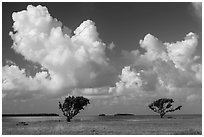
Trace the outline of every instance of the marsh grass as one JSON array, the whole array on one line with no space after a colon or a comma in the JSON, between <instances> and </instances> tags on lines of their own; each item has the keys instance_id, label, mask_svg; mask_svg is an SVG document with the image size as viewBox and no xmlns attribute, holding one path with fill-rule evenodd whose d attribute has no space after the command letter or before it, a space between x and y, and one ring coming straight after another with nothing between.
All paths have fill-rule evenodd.
<instances>
[{"instance_id":1,"label":"marsh grass","mask_svg":"<svg viewBox=\"0 0 204 137\"><path fill-rule=\"evenodd\" d=\"M186 129L188 130L178 131L174 132L173 135L202 135L202 131L200 131L193 129Z\"/></svg>"},{"instance_id":2,"label":"marsh grass","mask_svg":"<svg viewBox=\"0 0 204 137\"><path fill-rule=\"evenodd\" d=\"M104 117L99 119L81 120L74 120L70 122L66 122L66 120L52 120L44 121L28 122L27 121L28 125L21 124L16 125L16 122L2 122L2 134L5 135L202 135L202 116L197 117L193 117L175 117L170 119L168 118L164 119L156 118L133 118L129 119L115 118L114 117L108 118Z\"/></svg>"}]
</instances>

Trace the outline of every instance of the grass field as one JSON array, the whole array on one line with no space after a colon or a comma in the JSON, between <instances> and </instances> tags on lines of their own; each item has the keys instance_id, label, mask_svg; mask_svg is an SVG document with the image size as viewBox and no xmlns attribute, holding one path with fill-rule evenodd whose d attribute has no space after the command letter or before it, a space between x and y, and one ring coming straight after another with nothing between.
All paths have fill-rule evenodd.
<instances>
[{"instance_id":1,"label":"grass field","mask_svg":"<svg viewBox=\"0 0 204 137\"><path fill-rule=\"evenodd\" d=\"M170 119L164 118L166 119L153 119L145 120L147 119L137 120L110 120L102 121L104 120L96 121L78 121L76 120L68 123L68 122L61 120L40 121L36 122L28 122L27 121L28 125L19 124L15 123L2 123L2 133L3 135L8 134L16 135L23 134L39 134L43 135L47 134L51 134L78 135L88 135L90 134L95 135L99 134L100 135L130 135L128 134L137 135L151 135L156 134L169 135L187 135L202 134L202 122L201 118L199 119Z\"/></svg>"}]
</instances>

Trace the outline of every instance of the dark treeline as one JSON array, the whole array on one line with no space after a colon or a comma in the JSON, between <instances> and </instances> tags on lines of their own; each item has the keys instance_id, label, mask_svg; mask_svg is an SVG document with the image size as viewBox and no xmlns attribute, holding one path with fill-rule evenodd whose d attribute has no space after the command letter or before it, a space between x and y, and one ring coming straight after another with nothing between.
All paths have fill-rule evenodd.
<instances>
[{"instance_id":1,"label":"dark treeline","mask_svg":"<svg viewBox=\"0 0 204 137\"><path fill-rule=\"evenodd\" d=\"M122 114L118 113L120 114L114 114L114 116L134 116L134 114Z\"/></svg>"},{"instance_id":2,"label":"dark treeline","mask_svg":"<svg viewBox=\"0 0 204 137\"><path fill-rule=\"evenodd\" d=\"M2 117L21 117L21 116L23 117L28 116L32 116L30 117L35 116L60 116L58 114L52 113L40 113L38 114L2 114Z\"/></svg>"}]
</instances>

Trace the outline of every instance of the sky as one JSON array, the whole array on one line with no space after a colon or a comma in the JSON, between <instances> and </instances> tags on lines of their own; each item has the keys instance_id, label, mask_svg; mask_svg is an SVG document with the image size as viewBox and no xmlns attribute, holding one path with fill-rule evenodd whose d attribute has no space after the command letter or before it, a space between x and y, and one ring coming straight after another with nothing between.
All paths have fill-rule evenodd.
<instances>
[{"instance_id":1,"label":"sky","mask_svg":"<svg viewBox=\"0 0 204 137\"><path fill-rule=\"evenodd\" d=\"M175 105L183 105L182 110L174 113L177 114L202 114L202 7L201 3L138 3L123 3L119 2L109 3L84 3L80 2L76 3L10 3L3 2L2 7L2 113L61 113L58 109L58 101L62 101L67 95L83 96L89 99L91 104L86 107L81 113L83 115L93 115L103 113L109 114L122 113L147 114L154 114L147 106L155 100L161 98L171 98L175 100Z\"/></svg>"}]
</instances>

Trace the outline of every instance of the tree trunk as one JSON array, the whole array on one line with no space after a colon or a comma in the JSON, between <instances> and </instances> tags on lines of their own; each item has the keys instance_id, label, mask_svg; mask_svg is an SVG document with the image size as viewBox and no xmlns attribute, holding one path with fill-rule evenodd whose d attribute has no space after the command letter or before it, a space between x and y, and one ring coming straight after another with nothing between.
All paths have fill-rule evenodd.
<instances>
[{"instance_id":1,"label":"tree trunk","mask_svg":"<svg viewBox=\"0 0 204 137\"><path fill-rule=\"evenodd\" d=\"M67 122L70 122L71 118L72 117L67 117L66 121L67 119Z\"/></svg>"},{"instance_id":2,"label":"tree trunk","mask_svg":"<svg viewBox=\"0 0 204 137\"><path fill-rule=\"evenodd\" d=\"M163 117L165 114L166 113L161 113L160 116L160 118L164 118Z\"/></svg>"}]
</instances>

